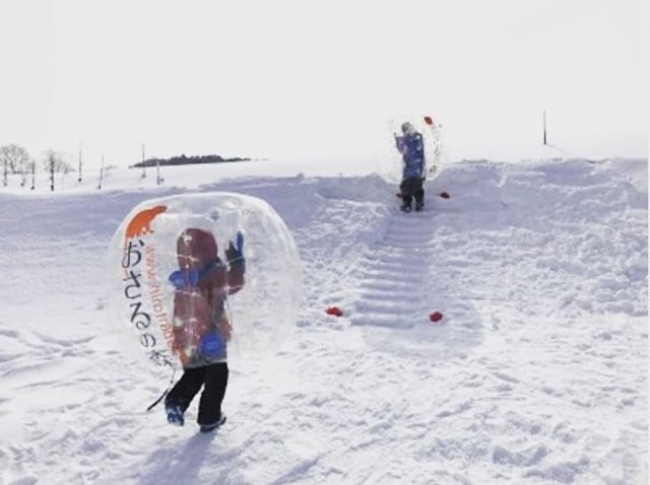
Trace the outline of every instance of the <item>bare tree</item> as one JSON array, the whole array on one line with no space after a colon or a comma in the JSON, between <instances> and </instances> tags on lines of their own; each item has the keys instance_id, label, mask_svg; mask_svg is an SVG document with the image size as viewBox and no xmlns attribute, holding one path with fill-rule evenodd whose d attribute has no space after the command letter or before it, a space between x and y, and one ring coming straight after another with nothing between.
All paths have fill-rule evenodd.
<instances>
[{"instance_id":1,"label":"bare tree","mask_svg":"<svg viewBox=\"0 0 650 485\"><path fill-rule=\"evenodd\" d=\"M30 157L26 149L16 144L13 144L0 147L0 162L3 166L3 185L8 186L8 173L20 173L24 176L21 178L21 187L25 182L25 175L28 168Z\"/></svg>"},{"instance_id":2,"label":"bare tree","mask_svg":"<svg viewBox=\"0 0 650 485\"><path fill-rule=\"evenodd\" d=\"M53 150L49 150L46 154L46 157L43 163L44 169L50 173L50 185L51 191L54 191L54 180L55 174L61 172L65 175L73 170L71 165L63 154L58 153Z\"/></svg>"}]
</instances>

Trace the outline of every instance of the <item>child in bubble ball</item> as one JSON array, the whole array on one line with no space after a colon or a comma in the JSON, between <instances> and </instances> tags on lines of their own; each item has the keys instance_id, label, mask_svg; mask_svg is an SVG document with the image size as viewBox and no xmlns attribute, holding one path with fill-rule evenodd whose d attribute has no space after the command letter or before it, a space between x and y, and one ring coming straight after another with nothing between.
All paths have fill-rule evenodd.
<instances>
[{"instance_id":1,"label":"child in bubble ball","mask_svg":"<svg viewBox=\"0 0 650 485\"><path fill-rule=\"evenodd\" d=\"M173 325L173 351L183 364L183 375L166 396L165 405L168 423L180 426L184 426L184 414L194 397L203 389L200 397L197 421L202 432L212 431L225 422L221 407L228 381L227 346L232 330L225 307L228 296L236 293L244 286L245 260L243 255L244 235L239 231L235 242L231 241L225 251L226 262L219 258L216 239L210 231L197 228L186 228L177 239L177 256L180 269L170 275L169 280L175 286Z\"/></svg>"}]
</instances>

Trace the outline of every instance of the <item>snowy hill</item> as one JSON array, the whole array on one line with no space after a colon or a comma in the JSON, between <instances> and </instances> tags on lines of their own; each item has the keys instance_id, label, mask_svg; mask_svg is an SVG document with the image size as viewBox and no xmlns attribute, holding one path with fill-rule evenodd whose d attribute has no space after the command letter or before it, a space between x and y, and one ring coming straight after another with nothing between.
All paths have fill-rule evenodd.
<instances>
[{"instance_id":1,"label":"snowy hill","mask_svg":"<svg viewBox=\"0 0 650 485\"><path fill-rule=\"evenodd\" d=\"M14 186L0 189L0 262L3 271L0 290L0 483L209 484L538 484L627 485L648 483L648 160L607 160L596 162L578 159L509 164L484 161L451 163L427 187L427 210L406 215L397 211L394 183L364 167L342 162L316 166L254 162L223 167L175 167L164 170L165 185L156 186L153 172L142 180L138 171L117 170L106 179L105 190L96 190L96 181L65 181L65 190L49 194L43 187L32 193ZM231 191L262 198L272 205L292 231L302 257L305 291L303 310L281 351L262 362L231 362L231 378L224 405L229 422L214 435L197 434L194 402L184 428L168 427L161 406L146 414L145 409L168 385L170 375L155 373L125 347L108 320L102 283L106 246L121 220L139 201L186 191ZM339 319L324 312L328 306L339 306L345 314ZM428 320L434 310L445 316L438 324ZM453 196L446 201L436 195L443 189Z\"/></svg>"}]
</instances>

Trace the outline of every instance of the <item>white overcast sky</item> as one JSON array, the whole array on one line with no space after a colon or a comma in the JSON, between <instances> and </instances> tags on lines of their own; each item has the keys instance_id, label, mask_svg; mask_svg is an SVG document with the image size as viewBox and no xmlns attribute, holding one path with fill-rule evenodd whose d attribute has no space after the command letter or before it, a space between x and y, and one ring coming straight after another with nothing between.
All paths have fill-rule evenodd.
<instances>
[{"instance_id":1,"label":"white overcast sky","mask_svg":"<svg viewBox=\"0 0 650 485\"><path fill-rule=\"evenodd\" d=\"M81 143L87 163L97 162L103 153L110 163L124 165L140 161L142 143L148 156L216 154L227 156L276 157L380 156L390 145L390 121L429 114L443 123L449 154L454 158L509 158L534 153L541 141L543 109L547 110L549 141L576 157L648 156L647 77L647 9L645 0L321 0L202 0L108 0L0 0L0 145L19 143L38 159L48 147L76 157Z\"/></svg>"}]
</instances>

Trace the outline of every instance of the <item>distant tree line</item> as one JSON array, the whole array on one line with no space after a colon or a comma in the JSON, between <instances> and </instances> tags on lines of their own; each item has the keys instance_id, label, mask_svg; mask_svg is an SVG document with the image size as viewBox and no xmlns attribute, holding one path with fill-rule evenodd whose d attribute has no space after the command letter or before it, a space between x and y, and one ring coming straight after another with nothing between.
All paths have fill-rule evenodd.
<instances>
[{"instance_id":1,"label":"distant tree line","mask_svg":"<svg viewBox=\"0 0 650 485\"><path fill-rule=\"evenodd\" d=\"M154 167L159 165L162 166L167 166L193 164L224 163L250 161L250 158L243 158L239 157L229 158L225 158L217 155L189 156L183 155L172 157L167 159L157 158L150 158L131 166L131 168Z\"/></svg>"},{"instance_id":2,"label":"distant tree line","mask_svg":"<svg viewBox=\"0 0 650 485\"><path fill-rule=\"evenodd\" d=\"M77 171L74 166L70 155L52 150L47 150L42 156L37 159L31 156L25 148L16 144L0 146L0 186L8 187L11 175L19 175L20 181L20 186L35 189L37 167L49 174L50 187L53 192L55 187L55 174L62 174L63 177L70 172L78 172L78 182L82 183L81 172L82 165L80 150ZM150 158L131 166L131 168L137 167L141 168L192 164L223 163L248 161L252 159L239 157L225 158L218 155L188 156L184 154L166 159ZM102 179L106 176L106 172L113 167L104 167L103 158L100 174L100 180L98 186L101 190ZM160 184L162 180L159 174L158 179ZM27 183L31 177L31 186Z\"/></svg>"},{"instance_id":3,"label":"distant tree line","mask_svg":"<svg viewBox=\"0 0 650 485\"><path fill-rule=\"evenodd\" d=\"M32 183L31 188L34 189L34 176L36 171L36 167L40 164L41 168L50 173L51 187L54 191L54 173L61 173L66 174L74 170L66 155L52 150L48 150L39 161L34 160L25 148L16 144L9 144L11 145L0 146L0 168L2 175L2 186L8 186L9 174L20 174L20 185L24 187L27 183L28 175L32 174Z\"/></svg>"}]
</instances>

